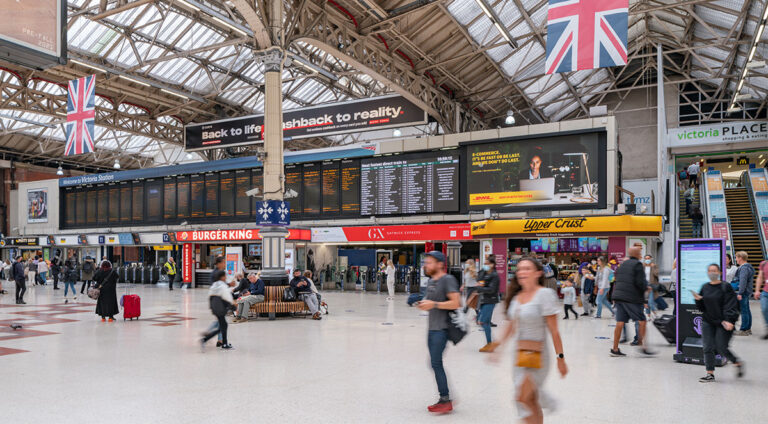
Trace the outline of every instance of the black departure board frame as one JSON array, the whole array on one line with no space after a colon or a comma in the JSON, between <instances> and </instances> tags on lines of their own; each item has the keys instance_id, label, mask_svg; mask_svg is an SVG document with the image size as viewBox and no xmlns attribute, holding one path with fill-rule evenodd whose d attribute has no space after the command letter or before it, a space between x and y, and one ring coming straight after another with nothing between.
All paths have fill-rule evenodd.
<instances>
[{"instance_id":1,"label":"black departure board frame","mask_svg":"<svg viewBox=\"0 0 768 424\"><path fill-rule=\"evenodd\" d=\"M264 193L263 174L263 168L260 167L251 169L251 188L260 188L260 194L258 197L263 197ZM251 218L257 218L258 203L258 199L259 198L255 197L251 199Z\"/></svg>"},{"instance_id":2,"label":"black departure board frame","mask_svg":"<svg viewBox=\"0 0 768 424\"><path fill-rule=\"evenodd\" d=\"M307 217L318 216L322 210L322 164L318 162L302 163L302 187L301 191L302 207L302 214Z\"/></svg>"},{"instance_id":3,"label":"black departure board frame","mask_svg":"<svg viewBox=\"0 0 768 424\"><path fill-rule=\"evenodd\" d=\"M246 192L253 188L251 181L251 169L242 169L234 171L233 175L234 181L234 203L235 219L242 219L249 220L251 216L251 199L247 196Z\"/></svg>"},{"instance_id":4,"label":"black departure board frame","mask_svg":"<svg viewBox=\"0 0 768 424\"><path fill-rule=\"evenodd\" d=\"M176 209L177 211L176 216L178 221L182 222L191 218L191 195L190 176L183 175L176 178L176 190L177 196Z\"/></svg>"},{"instance_id":5,"label":"black departure board frame","mask_svg":"<svg viewBox=\"0 0 768 424\"><path fill-rule=\"evenodd\" d=\"M175 222L177 219L177 200L176 177L164 177L162 181L163 183L163 214L162 212L164 222Z\"/></svg>"},{"instance_id":6,"label":"black departure board frame","mask_svg":"<svg viewBox=\"0 0 768 424\"><path fill-rule=\"evenodd\" d=\"M235 175L233 171L223 171L219 173L219 217L229 219L233 218L235 215Z\"/></svg>"},{"instance_id":7,"label":"black departure board frame","mask_svg":"<svg viewBox=\"0 0 768 424\"><path fill-rule=\"evenodd\" d=\"M220 202L219 204L220 196L219 197L220 190L219 183L220 179L218 173L205 173L204 204L205 202L204 211L205 209L204 215L206 219L209 219L218 217L220 213Z\"/></svg>"},{"instance_id":8,"label":"black departure board frame","mask_svg":"<svg viewBox=\"0 0 768 424\"><path fill-rule=\"evenodd\" d=\"M120 222L120 192L119 185L114 183L107 185L108 197L108 225L118 226Z\"/></svg>"},{"instance_id":9,"label":"black departure board frame","mask_svg":"<svg viewBox=\"0 0 768 424\"><path fill-rule=\"evenodd\" d=\"M102 226L107 225L108 223L109 199L107 186L104 184L99 184L96 189L97 195L97 225Z\"/></svg>"},{"instance_id":10,"label":"black departure board frame","mask_svg":"<svg viewBox=\"0 0 768 424\"><path fill-rule=\"evenodd\" d=\"M322 214L332 216L339 215L341 211L340 190L340 161L325 161L321 163L321 207Z\"/></svg>"},{"instance_id":11,"label":"black departure board frame","mask_svg":"<svg viewBox=\"0 0 768 424\"><path fill-rule=\"evenodd\" d=\"M120 225L132 225L132 199L131 182L125 181L127 182L119 182L120 198Z\"/></svg>"},{"instance_id":12,"label":"black departure board frame","mask_svg":"<svg viewBox=\"0 0 768 424\"><path fill-rule=\"evenodd\" d=\"M190 187L189 191L190 195L189 210L189 218L195 220L203 220L205 217L205 174L192 174L189 179L190 183Z\"/></svg>"},{"instance_id":13,"label":"black departure board frame","mask_svg":"<svg viewBox=\"0 0 768 424\"><path fill-rule=\"evenodd\" d=\"M302 164L290 164L285 166L285 189L286 193L292 191L298 194L296 197L287 198L289 203L291 219L295 219L299 217L303 216L302 190L303 186L303 181Z\"/></svg>"},{"instance_id":14,"label":"black departure board frame","mask_svg":"<svg viewBox=\"0 0 768 424\"><path fill-rule=\"evenodd\" d=\"M139 223L143 222L146 216L145 205L145 198L144 181L132 181L132 209L132 223Z\"/></svg>"},{"instance_id":15,"label":"black departure board frame","mask_svg":"<svg viewBox=\"0 0 768 424\"><path fill-rule=\"evenodd\" d=\"M164 219L164 179L147 179L145 182L145 213L144 222L148 224L155 224L162 223Z\"/></svg>"}]
</instances>

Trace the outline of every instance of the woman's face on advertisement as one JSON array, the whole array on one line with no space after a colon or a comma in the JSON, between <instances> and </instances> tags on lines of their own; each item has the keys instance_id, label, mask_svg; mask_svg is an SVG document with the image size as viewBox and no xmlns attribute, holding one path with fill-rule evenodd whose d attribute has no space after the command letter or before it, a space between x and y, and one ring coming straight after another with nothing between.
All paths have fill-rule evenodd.
<instances>
[{"instance_id":1,"label":"woman's face on advertisement","mask_svg":"<svg viewBox=\"0 0 768 424\"><path fill-rule=\"evenodd\" d=\"M536 170L540 169L541 165L542 162L540 157L539 156L535 156L531 159L530 163L530 167L532 170Z\"/></svg>"}]
</instances>

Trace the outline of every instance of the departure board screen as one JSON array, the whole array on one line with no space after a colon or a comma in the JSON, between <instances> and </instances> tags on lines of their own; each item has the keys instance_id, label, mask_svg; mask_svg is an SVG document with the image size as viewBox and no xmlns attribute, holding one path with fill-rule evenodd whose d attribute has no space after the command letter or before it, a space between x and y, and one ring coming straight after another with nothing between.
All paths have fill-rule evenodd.
<instances>
[{"instance_id":1,"label":"departure board screen","mask_svg":"<svg viewBox=\"0 0 768 424\"><path fill-rule=\"evenodd\" d=\"M252 171L251 182L251 188L257 187L260 191L260 198L263 198L264 194L263 173L263 168L254 168L250 171ZM257 206L258 198L251 198L252 216L256 216L257 212Z\"/></svg>"},{"instance_id":2,"label":"departure board screen","mask_svg":"<svg viewBox=\"0 0 768 424\"><path fill-rule=\"evenodd\" d=\"M134 223L138 223L144 221L144 187L143 182L139 181L134 181L132 185L132 218Z\"/></svg>"},{"instance_id":3,"label":"departure board screen","mask_svg":"<svg viewBox=\"0 0 768 424\"><path fill-rule=\"evenodd\" d=\"M342 160L340 167L340 185L341 211L343 215L356 215L360 214L360 165L358 160Z\"/></svg>"},{"instance_id":4,"label":"departure board screen","mask_svg":"<svg viewBox=\"0 0 768 424\"><path fill-rule=\"evenodd\" d=\"M130 223L132 218L131 213L131 187L130 183L125 182L121 182L119 186L120 188L120 223Z\"/></svg>"},{"instance_id":5,"label":"departure board screen","mask_svg":"<svg viewBox=\"0 0 768 424\"><path fill-rule=\"evenodd\" d=\"M205 174L205 203L206 207L205 212L205 217L217 217L219 214L219 197L218 193L219 189L219 174Z\"/></svg>"},{"instance_id":6,"label":"departure board screen","mask_svg":"<svg viewBox=\"0 0 768 424\"><path fill-rule=\"evenodd\" d=\"M108 220L110 224L114 224L119 223L120 215L120 196L119 187L113 184L109 186L109 216Z\"/></svg>"},{"instance_id":7,"label":"departure board screen","mask_svg":"<svg viewBox=\"0 0 768 424\"><path fill-rule=\"evenodd\" d=\"M96 218L97 224L101 224L103 225L108 223L108 200L109 202L107 187L103 185L99 185L97 189L97 211Z\"/></svg>"},{"instance_id":8,"label":"departure board screen","mask_svg":"<svg viewBox=\"0 0 768 424\"><path fill-rule=\"evenodd\" d=\"M89 187L86 192L86 225L95 225L97 220L97 214L98 210L97 205L98 202L97 197L97 193L93 187Z\"/></svg>"},{"instance_id":9,"label":"departure board screen","mask_svg":"<svg viewBox=\"0 0 768 424\"><path fill-rule=\"evenodd\" d=\"M70 189L66 189L64 193L65 193L65 212L64 221L66 225L71 227L75 225L76 201L76 196L74 192Z\"/></svg>"},{"instance_id":10,"label":"departure board screen","mask_svg":"<svg viewBox=\"0 0 768 424\"><path fill-rule=\"evenodd\" d=\"M176 189L176 179L172 177L166 177L163 181L163 220L175 220L177 215L176 206L176 198L177 194Z\"/></svg>"},{"instance_id":11,"label":"departure board screen","mask_svg":"<svg viewBox=\"0 0 768 424\"><path fill-rule=\"evenodd\" d=\"M288 200L290 205L290 213L292 217L302 214L302 180L301 165L285 165L285 180L286 200Z\"/></svg>"},{"instance_id":12,"label":"departure board screen","mask_svg":"<svg viewBox=\"0 0 768 424\"><path fill-rule=\"evenodd\" d=\"M76 209L75 221L76 225L84 225L86 222L86 192L82 190L77 191L75 195L76 199Z\"/></svg>"},{"instance_id":13,"label":"departure board screen","mask_svg":"<svg viewBox=\"0 0 768 424\"><path fill-rule=\"evenodd\" d=\"M189 177L183 176L179 176L177 179L177 218L181 219L185 219L190 217L190 186Z\"/></svg>"},{"instance_id":14,"label":"departure board screen","mask_svg":"<svg viewBox=\"0 0 768 424\"><path fill-rule=\"evenodd\" d=\"M234 172L235 188L235 217L250 217L250 200L246 194L246 192L252 188L251 181L251 174L249 170L238 170Z\"/></svg>"},{"instance_id":15,"label":"departure board screen","mask_svg":"<svg viewBox=\"0 0 768 424\"><path fill-rule=\"evenodd\" d=\"M336 215L340 213L340 192L339 161L334 161L330 162L322 162L322 210L323 214Z\"/></svg>"},{"instance_id":16,"label":"departure board screen","mask_svg":"<svg viewBox=\"0 0 768 424\"><path fill-rule=\"evenodd\" d=\"M303 213L306 215L317 215L320 213L321 191L321 164L317 163L305 163L303 166L303 183L302 187Z\"/></svg>"},{"instance_id":17,"label":"departure board screen","mask_svg":"<svg viewBox=\"0 0 768 424\"><path fill-rule=\"evenodd\" d=\"M234 187L235 189L234 172L229 171L219 173L220 182L219 195L218 195L220 202L220 212L219 216L224 217L233 217L235 212L235 196Z\"/></svg>"},{"instance_id":18,"label":"departure board screen","mask_svg":"<svg viewBox=\"0 0 768 424\"><path fill-rule=\"evenodd\" d=\"M163 180L147 180L145 188L146 190L146 222L160 222L163 218Z\"/></svg>"},{"instance_id":19,"label":"departure board screen","mask_svg":"<svg viewBox=\"0 0 768 424\"><path fill-rule=\"evenodd\" d=\"M190 176L190 218L204 218L205 210L205 179L204 175L194 174Z\"/></svg>"},{"instance_id":20,"label":"departure board screen","mask_svg":"<svg viewBox=\"0 0 768 424\"><path fill-rule=\"evenodd\" d=\"M378 215L411 214L443 212L457 212L459 207L458 183L459 169L459 154L456 150L392 156L361 160L360 173L360 211L362 215Z\"/></svg>"}]
</instances>

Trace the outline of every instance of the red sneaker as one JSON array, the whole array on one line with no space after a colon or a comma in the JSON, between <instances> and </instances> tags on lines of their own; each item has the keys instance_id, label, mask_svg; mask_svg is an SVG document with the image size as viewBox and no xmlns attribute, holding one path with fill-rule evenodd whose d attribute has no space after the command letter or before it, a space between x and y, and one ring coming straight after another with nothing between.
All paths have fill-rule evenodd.
<instances>
[{"instance_id":1,"label":"red sneaker","mask_svg":"<svg viewBox=\"0 0 768 424\"><path fill-rule=\"evenodd\" d=\"M439 402L433 405L428 406L428 411L433 413L440 414L450 413L453 409L451 401L446 401L444 402Z\"/></svg>"}]
</instances>

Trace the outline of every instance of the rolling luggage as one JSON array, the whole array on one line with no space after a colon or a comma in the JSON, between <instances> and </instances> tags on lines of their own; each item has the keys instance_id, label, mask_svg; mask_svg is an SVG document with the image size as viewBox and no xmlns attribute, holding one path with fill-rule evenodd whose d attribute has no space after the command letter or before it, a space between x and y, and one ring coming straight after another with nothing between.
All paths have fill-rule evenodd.
<instances>
[{"instance_id":1,"label":"rolling luggage","mask_svg":"<svg viewBox=\"0 0 768 424\"><path fill-rule=\"evenodd\" d=\"M654 325L661 333L670 344L675 344L676 340L675 320L675 316L666 314L652 321Z\"/></svg>"},{"instance_id":2,"label":"rolling luggage","mask_svg":"<svg viewBox=\"0 0 768 424\"><path fill-rule=\"evenodd\" d=\"M131 320L134 318L139 318L141 314L141 301L139 296L135 294L128 295L128 294L123 297L123 310L124 320L130 318Z\"/></svg>"},{"instance_id":3,"label":"rolling luggage","mask_svg":"<svg viewBox=\"0 0 768 424\"><path fill-rule=\"evenodd\" d=\"M656 308L663 311L667 309L668 305L666 301L665 301L661 295L654 300Z\"/></svg>"}]
</instances>

